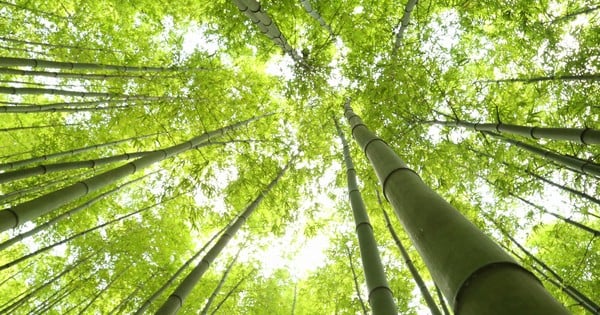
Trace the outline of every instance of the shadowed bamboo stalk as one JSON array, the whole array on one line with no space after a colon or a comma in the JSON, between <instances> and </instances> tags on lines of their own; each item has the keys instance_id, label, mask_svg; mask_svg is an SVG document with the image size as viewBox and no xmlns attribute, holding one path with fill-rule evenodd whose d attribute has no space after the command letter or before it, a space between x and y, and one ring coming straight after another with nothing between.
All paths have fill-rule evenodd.
<instances>
[{"instance_id":1,"label":"shadowed bamboo stalk","mask_svg":"<svg viewBox=\"0 0 600 315\"><path fill-rule=\"evenodd\" d=\"M0 173L0 184L1 184L37 175L43 175L62 171L86 168L95 168L121 161L124 161L142 157L155 151L143 151L141 152L136 152L120 154L112 156L82 161L64 162L48 164L44 164L29 168Z\"/></svg>"},{"instance_id":2,"label":"shadowed bamboo stalk","mask_svg":"<svg viewBox=\"0 0 600 315\"><path fill-rule=\"evenodd\" d=\"M184 272L187 267L198 257L203 253L208 246L224 231L226 227L224 227L213 235L201 248L181 266L168 280L149 297L144 302L136 312L135 315L141 315L145 313L150 305L173 283L180 274Z\"/></svg>"},{"instance_id":3,"label":"shadowed bamboo stalk","mask_svg":"<svg viewBox=\"0 0 600 315\"><path fill-rule=\"evenodd\" d=\"M67 96L80 97L103 97L112 98L116 97L125 98L146 98L150 96L132 96L123 94L103 92L84 92L78 91L57 89L43 88L34 88L26 87L22 88L10 87L4 87L0 86L0 94L25 95L42 95L42 94Z\"/></svg>"},{"instance_id":4,"label":"shadowed bamboo stalk","mask_svg":"<svg viewBox=\"0 0 600 315\"><path fill-rule=\"evenodd\" d=\"M391 204L415 247L422 257L434 280L451 303L456 315L503 315L507 314L520 315L568 314L567 310L554 299L544 288L536 277L520 265L458 211L423 183L419 176L404 163L388 145L369 130L358 116L351 109L348 101L345 107L345 115L351 127L353 136L368 157L382 185L385 197Z\"/></svg>"},{"instance_id":5,"label":"shadowed bamboo stalk","mask_svg":"<svg viewBox=\"0 0 600 315\"><path fill-rule=\"evenodd\" d=\"M95 231L124 220L129 218L135 215L149 210L168 201L172 200L180 196L182 194L179 194L172 197L166 198L149 206L140 209L125 215L116 218L108 221L99 225L93 227L82 231L62 240L52 244L41 248L31 253L27 254L5 264L0 266L0 271L11 267L21 262L36 256L54 248L65 243L69 242L74 239L91 233Z\"/></svg>"},{"instance_id":6,"label":"shadowed bamboo stalk","mask_svg":"<svg viewBox=\"0 0 600 315\"><path fill-rule=\"evenodd\" d=\"M17 226L38 217L74 200L113 183L127 176L135 173L149 166L187 150L210 144L210 139L223 135L229 131L235 130L267 115L263 115L245 120L226 127L208 132L184 142L164 149L158 150L134 161L66 187L4 210L0 210L0 232Z\"/></svg>"},{"instance_id":7,"label":"shadowed bamboo stalk","mask_svg":"<svg viewBox=\"0 0 600 315\"><path fill-rule=\"evenodd\" d=\"M252 269L239 280L227 293L223 298L217 305L210 315L214 315L227 300L240 286L251 274L255 272L255 269ZM292 308L292 315L293 315L295 308L295 303L293 303ZM294 291L295 293L296 295L296 291ZM296 290L296 285L295 288Z\"/></svg>"},{"instance_id":8,"label":"shadowed bamboo stalk","mask_svg":"<svg viewBox=\"0 0 600 315\"><path fill-rule=\"evenodd\" d=\"M313 8L309 0L300 0L301 3L306 12L322 26L320 27L322 27L327 30L331 37L335 37L335 35L332 29L331 28L319 13L318 11Z\"/></svg>"},{"instance_id":9,"label":"shadowed bamboo stalk","mask_svg":"<svg viewBox=\"0 0 600 315\"><path fill-rule=\"evenodd\" d=\"M226 230L197 265L185 278L168 298L156 313L157 315L174 314L178 311L185 301L187 297L200 280L210 265L228 243L229 241L246 221L251 214L257 209L263 199L281 179L289 167L293 160L293 158L277 175L258 195Z\"/></svg>"},{"instance_id":10,"label":"shadowed bamboo stalk","mask_svg":"<svg viewBox=\"0 0 600 315\"><path fill-rule=\"evenodd\" d=\"M150 79L159 78L163 79L168 78L174 78L177 76L161 75L159 76L146 74L136 75L114 74L90 73L59 72L35 70L27 70L8 68L0 68L0 74L5 74L23 76L34 76L56 78L90 80L98 80L121 79Z\"/></svg>"}]
</instances>

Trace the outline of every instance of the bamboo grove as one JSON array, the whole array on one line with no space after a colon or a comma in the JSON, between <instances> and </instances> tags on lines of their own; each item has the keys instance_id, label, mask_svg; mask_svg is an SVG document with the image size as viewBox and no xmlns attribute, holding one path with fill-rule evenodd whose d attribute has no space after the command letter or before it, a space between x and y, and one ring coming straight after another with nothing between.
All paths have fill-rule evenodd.
<instances>
[{"instance_id":1,"label":"bamboo grove","mask_svg":"<svg viewBox=\"0 0 600 315\"><path fill-rule=\"evenodd\" d=\"M384 1L244 0L220 1L7 1L0 3L0 314L457 314L600 314L600 38L600 6L592 1Z\"/></svg>"}]
</instances>

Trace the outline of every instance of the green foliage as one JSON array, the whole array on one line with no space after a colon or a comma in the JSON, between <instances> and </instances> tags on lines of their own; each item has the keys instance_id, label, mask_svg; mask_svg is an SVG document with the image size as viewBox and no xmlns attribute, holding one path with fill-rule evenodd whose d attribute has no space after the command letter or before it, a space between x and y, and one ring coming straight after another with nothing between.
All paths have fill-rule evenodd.
<instances>
[{"instance_id":1,"label":"green foliage","mask_svg":"<svg viewBox=\"0 0 600 315\"><path fill-rule=\"evenodd\" d=\"M81 97L0 94L0 164L131 138L124 142L63 156L50 162L80 161L132 152L156 150L177 144L197 135L253 117L272 114L217 139L220 143L187 151L154 165L134 177L156 172L139 182L122 188L103 200L2 251L0 265L131 212L156 204L138 215L77 238L63 245L0 272L0 310L33 293L9 312L15 314L80 312L95 298L86 313L132 313L217 231L233 219L290 159L296 158L288 172L268 195L231 245L249 241L215 302L240 283L219 309L219 314L305 314L355 314L361 312L345 249L350 246L362 291L364 281L347 203L340 147L332 120L340 118L346 96L368 126L391 145L425 182L503 246L515 248L482 213L495 218L570 284L600 303L598 241L590 234L517 201L513 195L525 197L573 220L599 230L600 205L534 179L532 173L593 197L600 194L597 179L559 168L545 160L477 132L427 124L434 119L600 129L600 81L559 77L600 74L600 18L590 1L420 1L413 12L399 52L393 58L394 30L405 10L397 1L310 1L313 7L333 30L334 37L303 10L300 1L264 1L260 3L307 66L296 65L230 1L151 1L15 0L0 3L0 56L71 62L172 68L163 72L92 71L101 75L116 75L105 79L61 78L0 73L0 86L118 93L152 99L92 99L97 103L84 105ZM351 151L391 287L401 314L416 314L425 309L409 274L387 233L374 190L377 181L363 153L352 143ZM118 166L110 165L101 168L45 174L0 185L0 207L6 209ZM192 313L203 306L235 250L226 249L188 298L181 313ZM599 163L600 148L567 142L517 139ZM1 242L43 223L96 196L92 194L0 235ZM323 259L301 259L302 243L328 238ZM4 114L2 107L57 104L71 110ZM546 283L548 289L576 314L585 311L557 289ZM415 250L407 246L428 287L434 284ZM278 256L260 256L282 241L288 245ZM37 68L27 70L82 74L87 71ZM175 287L175 283L150 308L155 311ZM399 225L395 226L405 244L411 244ZM95 195L124 184L119 180Z\"/></svg>"}]
</instances>

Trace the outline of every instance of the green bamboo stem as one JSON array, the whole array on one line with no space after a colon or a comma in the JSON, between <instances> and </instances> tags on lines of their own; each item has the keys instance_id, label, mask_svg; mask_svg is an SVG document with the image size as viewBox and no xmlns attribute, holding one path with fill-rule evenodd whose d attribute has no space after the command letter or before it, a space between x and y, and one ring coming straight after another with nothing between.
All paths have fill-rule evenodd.
<instances>
[{"instance_id":1,"label":"green bamboo stem","mask_svg":"<svg viewBox=\"0 0 600 315\"><path fill-rule=\"evenodd\" d=\"M516 169L522 171L531 176L543 182L572 194L590 201L600 206L600 199L594 197L588 194L583 192L561 184L557 183L535 173L527 169L508 163L504 161L501 161L501 165L502 164L510 168ZM485 156L492 159L496 159L492 155L469 147L467 149L475 153L479 156Z\"/></svg>"},{"instance_id":2,"label":"green bamboo stem","mask_svg":"<svg viewBox=\"0 0 600 315\"><path fill-rule=\"evenodd\" d=\"M347 101L345 115L352 129L352 134L369 159L381 183L386 198L391 204L415 247L422 257L434 280L451 303L456 315L553 314L569 314L566 310L545 290L538 279L516 262L487 236L448 203L423 183L419 176L404 163L385 142L372 133L352 110Z\"/></svg>"},{"instance_id":3,"label":"green bamboo stem","mask_svg":"<svg viewBox=\"0 0 600 315\"><path fill-rule=\"evenodd\" d=\"M281 32L277 25L267 13L263 11L259 2L255 0L233 0L234 3L238 8L242 12L256 24L261 32L277 45L297 63L305 67L307 67L303 60L292 47L291 47L286 38Z\"/></svg>"},{"instance_id":4,"label":"green bamboo stem","mask_svg":"<svg viewBox=\"0 0 600 315\"><path fill-rule=\"evenodd\" d=\"M335 35L332 29L318 12L312 6L309 0L300 0L301 3L306 12L314 19L326 30L327 30L331 37L335 37Z\"/></svg>"},{"instance_id":5,"label":"green bamboo stem","mask_svg":"<svg viewBox=\"0 0 600 315\"><path fill-rule=\"evenodd\" d=\"M100 144L93 145L69 150L60 152L53 153L36 157L10 162L0 164L0 170L7 170L11 169L18 168L45 161L52 159L67 157L76 155L82 153L89 152L94 150L128 142L135 140L139 140L144 139L149 137L158 136L165 133L163 131L158 133L150 134L132 137L124 139L112 141Z\"/></svg>"},{"instance_id":6,"label":"green bamboo stem","mask_svg":"<svg viewBox=\"0 0 600 315\"><path fill-rule=\"evenodd\" d=\"M497 138L530 152L540 156L543 158L576 171L580 171L586 174L597 176L600 176L600 165L595 163L577 158L555 153L551 151L533 146L520 141L514 140L492 132L483 132L486 134Z\"/></svg>"},{"instance_id":7,"label":"green bamboo stem","mask_svg":"<svg viewBox=\"0 0 600 315\"><path fill-rule=\"evenodd\" d=\"M203 253L208 246L224 231L226 227L224 227L213 235L203 246L203 247L199 250L186 261L169 279L148 298L144 302L136 312L135 315L140 315L144 314L153 302L173 283L180 274L184 272L187 267L198 257Z\"/></svg>"},{"instance_id":8,"label":"green bamboo stem","mask_svg":"<svg viewBox=\"0 0 600 315\"><path fill-rule=\"evenodd\" d=\"M381 314L395 314L397 311L397 307L393 297L393 293L389 287L374 235L372 226L369 219L358 185L356 173L349 150L349 146L335 118L334 123L343 147L343 155L346 169L349 200L355 223L356 233L358 238L364 274L369 292L369 303L374 315Z\"/></svg>"},{"instance_id":9,"label":"green bamboo stem","mask_svg":"<svg viewBox=\"0 0 600 315\"><path fill-rule=\"evenodd\" d=\"M77 113L86 112L103 111L124 109L134 107L129 105L114 106L106 107L75 107L71 108L67 107L55 108L47 107L43 105L35 105L33 106L0 106L0 112L18 113L22 114L41 113Z\"/></svg>"},{"instance_id":10,"label":"green bamboo stem","mask_svg":"<svg viewBox=\"0 0 600 315\"><path fill-rule=\"evenodd\" d=\"M77 91L56 89L42 88L34 88L26 87L22 88L8 87L4 87L0 86L0 94L25 95L56 95L78 97L103 97L112 98L116 97L127 98L133 97L128 95L115 93L99 92L83 92ZM132 96L135 97L141 97L139 96ZM148 97L146 96L140 96L143 97Z\"/></svg>"},{"instance_id":11,"label":"green bamboo stem","mask_svg":"<svg viewBox=\"0 0 600 315\"><path fill-rule=\"evenodd\" d=\"M220 291L226 280L233 266L237 260L242 249L243 249L244 245L242 245L238 250L235 256L232 260L227 266L223 274L216 287L211 294L207 300L203 308L200 312L200 315L206 315L208 312L214 300Z\"/></svg>"},{"instance_id":12,"label":"green bamboo stem","mask_svg":"<svg viewBox=\"0 0 600 315\"><path fill-rule=\"evenodd\" d=\"M0 74L16 75L21 76L34 76L55 78L87 80L98 80L121 79L150 79L159 77L160 78L173 78L177 76L168 76L162 75L160 76L145 74L132 75L118 74L90 73L59 72L35 70L26 70L0 67Z\"/></svg>"},{"instance_id":13,"label":"green bamboo stem","mask_svg":"<svg viewBox=\"0 0 600 315\"><path fill-rule=\"evenodd\" d=\"M377 191L378 201L386 222L387 227L393 239L400 251L402 257L423 297L432 315L442 315L438 307L428 289L425 283L420 275L408 253L395 231L392 225L388 215L383 206L383 204L379 195L379 191Z\"/></svg>"},{"instance_id":14,"label":"green bamboo stem","mask_svg":"<svg viewBox=\"0 0 600 315\"><path fill-rule=\"evenodd\" d=\"M3 103L5 104L11 104L7 106L0 106L0 113L28 113L51 112L71 112L80 109L100 108L110 109L110 107L92 107L95 106L107 105L113 103L125 103L139 101L149 102L156 101L166 100L171 98L165 97L137 96L129 96L121 99L111 99L76 102L61 102L45 104L23 103Z\"/></svg>"},{"instance_id":15,"label":"green bamboo stem","mask_svg":"<svg viewBox=\"0 0 600 315\"><path fill-rule=\"evenodd\" d=\"M545 208L534 203L511 192L508 192L511 196L518 199L524 203L542 212L553 216L556 218L561 220L566 223L574 226L585 231L590 233L595 236L600 236L600 231L585 225L579 222L572 220L561 215L557 213L550 211Z\"/></svg>"},{"instance_id":16,"label":"green bamboo stem","mask_svg":"<svg viewBox=\"0 0 600 315\"><path fill-rule=\"evenodd\" d=\"M28 237L36 234L43 230L44 230L63 220L72 216L90 207L96 203L113 194L125 187L138 182L157 172L153 172L139 177L100 194L90 199L82 204L62 213L59 215L25 232L19 234L1 243L0 244L0 251L4 250Z\"/></svg>"},{"instance_id":17,"label":"green bamboo stem","mask_svg":"<svg viewBox=\"0 0 600 315\"><path fill-rule=\"evenodd\" d=\"M0 132L14 131L18 131L34 129L40 129L58 127L70 127L83 125L79 123L75 123L73 124L53 124L49 125L29 126L9 127L0 129Z\"/></svg>"},{"instance_id":18,"label":"green bamboo stem","mask_svg":"<svg viewBox=\"0 0 600 315\"><path fill-rule=\"evenodd\" d=\"M210 144L211 139L222 135L229 131L237 129L264 116L249 119L223 128L208 132L193 138L188 141L148 154L134 161L66 187L20 204L8 209L0 210L0 232L12 228L43 215L72 201L111 184L131 174L133 174L149 166L187 150Z\"/></svg>"},{"instance_id":19,"label":"green bamboo stem","mask_svg":"<svg viewBox=\"0 0 600 315\"><path fill-rule=\"evenodd\" d=\"M139 158L154 152L155 151L144 151L140 152L127 153L101 158L82 161L64 162L48 164L44 164L29 168L0 173L0 184L9 182L38 175L42 175L69 170L88 168L94 168L122 161Z\"/></svg>"},{"instance_id":20,"label":"green bamboo stem","mask_svg":"<svg viewBox=\"0 0 600 315\"><path fill-rule=\"evenodd\" d=\"M435 285L435 287L438 299L442 308L444 315L451 315L451 314L447 306L443 295L441 291L437 285Z\"/></svg>"},{"instance_id":21,"label":"green bamboo stem","mask_svg":"<svg viewBox=\"0 0 600 315\"><path fill-rule=\"evenodd\" d=\"M285 173L290 165L291 160L269 184L266 188L261 191L258 195L239 216L225 231L197 265L185 278L168 298L156 313L157 315L174 314L179 310L192 290L199 281L210 265L240 228L247 220L250 215L257 209L263 199L278 182Z\"/></svg>"},{"instance_id":22,"label":"green bamboo stem","mask_svg":"<svg viewBox=\"0 0 600 315\"><path fill-rule=\"evenodd\" d=\"M217 312L221 307L227 300L239 287L255 270L254 269L250 271L235 284L227 293L223 298L217 305L211 313L210 315L213 315L217 313ZM292 315L295 309L295 305L293 302L292 309Z\"/></svg>"},{"instance_id":23,"label":"green bamboo stem","mask_svg":"<svg viewBox=\"0 0 600 315\"><path fill-rule=\"evenodd\" d=\"M596 81L600 80L600 74L582 74L580 75L556 75L544 76L525 78L511 78L507 79L487 80L480 82L489 83L511 83L515 82L528 83L533 83L551 81Z\"/></svg>"},{"instance_id":24,"label":"green bamboo stem","mask_svg":"<svg viewBox=\"0 0 600 315\"><path fill-rule=\"evenodd\" d=\"M92 48L84 47L69 45L64 45L47 43L31 41L22 40L8 37L4 36L0 36L0 40L7 42L9 42L27 45L34 46L41 46L54 48L67 49L85 50L102 52L105 53L107 52L116 53L117 51L102 49L104 48Z\"/></svg>"},{"instance_id":25,"label":"green bamboo stem","mask_svg":"<svg viewBox=\"0 0 600 315\"><path fill-rule=\"evenodd\" d=\"M5 67L20 67L43 68L67 70L81 70L90 71L111 70L125 72L166 72L180 70L182 70L177 68L147 67L112 65L88 63L61 62L48 60L34 59L4 57L0 57L0 66Z\"/></svg>"},{"instance_id":26,"label":"green bamboo stem","mask_svg":"<svg viewBox=\"0 0 600 315\"><path fill-rule=\"evenodd\" d=\"M565 140L585 144L600 144L600 130L588 128L557 128L545 127L527 126L499 123L476 123L459 120L451 121L444 121L435 120L427 122L439 125L454 127L460 127L472 129L476 131L484 131L510 134L524 137L536 140L539 139Z\"/></svg>"},{"instance_id":27,"label":"green bamboo stem","mask_svg":"<svg viewBox=\"0 0 600 315\"><path fill-rule=\"evenodd\" d=\"M410 20L410 16L412 12L416 6L419 0L408 0L405 7L403 15L399 24L399 27L396 33L394 46L392 52L392 56L396 56L398 51L401 46L402 41L404 33L408 27Z\"/></svg>"}]
</instances>

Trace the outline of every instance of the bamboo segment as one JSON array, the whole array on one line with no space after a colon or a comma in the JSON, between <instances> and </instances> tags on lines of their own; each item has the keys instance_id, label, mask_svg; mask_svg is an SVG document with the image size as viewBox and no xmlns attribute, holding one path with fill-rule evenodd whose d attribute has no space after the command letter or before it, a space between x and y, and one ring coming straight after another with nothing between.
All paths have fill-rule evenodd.
<instances>
[{"instance_id":1,"label":"bamboo segment","mask_svg":"<svg viewBox=\"0 0 600 315\"><path fill-rule=\"evenodd\" d=\"M369 159L382 185L384 194L394 209L396 214L428 268L434 280L451 303L456 315L499 315L509 314L516 315L569 314L566 310L545 290L538 279L517 263L495 243L453 207L423 183L419 176L404 163L385 142L372 133L352 110L347 102L345 114L352 129L352 134Z\"/></svg>"}]
</instances>

